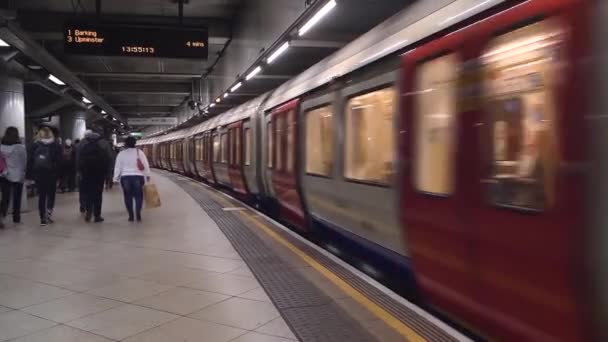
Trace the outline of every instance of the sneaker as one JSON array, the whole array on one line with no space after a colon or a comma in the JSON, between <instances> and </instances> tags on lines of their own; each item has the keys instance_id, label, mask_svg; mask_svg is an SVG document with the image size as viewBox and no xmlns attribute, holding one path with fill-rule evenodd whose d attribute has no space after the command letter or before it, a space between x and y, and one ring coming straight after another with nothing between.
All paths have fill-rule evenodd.
<instances>
[{"instance_id":1,"label":"sneaker","mask_svg":"<svg viewBox=\"0 0 608 342\"><path fill-rule=\"evenodd\" d=\"M94 220L95 223L99 223L104 222L104 218L102 217L96 217Z\"/></svg>"},{"instance_id":2,"label":"sneaker","mask_svg":"<svg viewBox=\"0 0 608 342\"><path fill-rule=\"evenodd\" d=\"M48 223L46 219L42 219L40 225L41 227L45 227L49 224Z\"/></svg>"},{"instance_id":3,"label":"sneaker","mask_svg":"<svg viewBox=\"0 0 608 342\"><path fill-rule=\"evenodd\" d=\"M47 215L47 220L49 224L50 222L50 224L54 223L54 222L52 218L52 210L48 210Z\"/></svg>"}]
</instances>

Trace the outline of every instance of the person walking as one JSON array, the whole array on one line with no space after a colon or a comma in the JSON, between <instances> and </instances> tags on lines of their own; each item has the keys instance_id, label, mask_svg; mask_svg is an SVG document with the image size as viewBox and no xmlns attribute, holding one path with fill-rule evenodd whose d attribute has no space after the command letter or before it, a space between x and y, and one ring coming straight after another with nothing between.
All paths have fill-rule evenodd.
<instances>
[{"instance_id":1,"label":"person walking","mask_svg":"<svg viewBox=\"0 0 608 342\"><path fill-rule=\"evenodd\" d=\"M112 158L112 152L109 143L97 133L89 130L85 134L85 138L81 141L81 145L77 152L77 165L82 178L81 185L84 196L85 204L85 221L89 223L94 216L94 222L98 223L105 221L101 216L103 193L106 178L110 170L110 162Z\"/></svg>"},{"instance_id":2,"label":"person walking","mask_svg":"<svg viewBox=\"0 0 608 342\"><path fill-rule=\"evenodd\" d=\"M75 189L76 166L75 163L75 149L70 139L66 139L63 146L63 158L61 170L62 174L61 184L62 186L61 191L63 192L67 191L72 193Z\"/></svg>"},{"instance_id":3,"label":"person walking","mask_svg":"<svg viewBox=\"0 0 608 342\"><path fill-rule=\"evenodd\" d=\"M86 212L86 204L85 195L83 191L82 182L82 176L79 171L78 168L78 153L80 146L81 148L81 143L80 139L75 139L74 144L75 157L76 161L75 163L76 181L77 186L79 191L79 195L80 213L83 214Z\"/></svg>"},{"instance_id":4,"label":"person walking","mask_svg":"<svg viewBox=\"0 0 608 342\"><path fill-rule=\"evenodd\" d=\"M139 223L141 220L141 211L143 204L143 187L146 180L150 182L150 169L148 161L144 153L136 148L136 140L133 136L125 139L125 149L119 153L116 159L114 171L114 180L116 183L120 182L123 192L125 204L129 217L129 222L133 222L135 218ZM135 201L135 211L132 209Z\"/></svg>"},{"instance_id":5,"label":"person walking","mask_svg":"<svg viewBox=\"0 0 608 342\"><path fill-rule=\"evenodd\" d=\"M35 143L31 147L30 151L28 154L28 160L26 172L26 178L34 180L38 193L39 198L38 205L41 226L45 226L53 222L52 215L55 202L57 179L59 172L59 168L61 164L62 154L61 146L56 141L52 130L48 127L42 127L38 132Z\"/></svg>"},{"instance_id":6,"label":"person walking","mask_svg":"<svg viewBox=\"0 0 608 342\"><path fill-rule=\"evenodd\" d=\"M12 214L14 223L20 223L21 202L27 164L27 157L26 148L21 142L17 128L12 126L7 128L1 142L0 149L0 153L4 161L5 168L0 178L0 189L2 194L2 198L0 202L0 228L4 228L4 219L7 215L11 199L12 197Z\"/></svg>"}]
</instances>

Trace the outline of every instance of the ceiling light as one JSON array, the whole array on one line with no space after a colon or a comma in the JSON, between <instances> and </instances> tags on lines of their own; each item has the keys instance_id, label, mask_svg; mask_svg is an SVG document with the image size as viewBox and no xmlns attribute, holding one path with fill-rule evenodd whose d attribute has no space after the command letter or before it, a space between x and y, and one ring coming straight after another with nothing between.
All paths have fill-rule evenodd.
<instances>
[{"instance_id":1,"label":"ceiling light","mask_svg":"<svg viewBox=\"0 0 608 342\"><path fill-rule=\"evenodd\" d=\"M316 24L335 7L336 7L337 4L335 0L331 0L323 6L306 24L299 29L299 36L302 36L307 32Z\"/></svg>"},{"instance_id":2,"label":"ceiling light","mask_svg":"<svg viewBox=\"0 0 608 342\"><path fill-rule=\"evenodd\" d=\"M246 76L246 80L249 80L254 77L259 73L261 72L262 68L259 66L258 66Z\"/></svg>"},{"instance_id":3,"label":"ceiling light","mask_svg":"<svg viewBox=\"0 0 608 342\"><path fill-rule=\"evenodd\" d=\"M7 43L4 40L0 39L0 47L8 47L11 45Z\"/></svg>"},{"instance_id":4,"label":"ceiling light","mask_svg":"<svg viewBox=\"0 0 608 342\"><path fill-rule=\"evenodd\" d=\"M229 94L227 93L226 92L223 96L223 98L227 98Z\"/></svg>"},{"instance_id":5,"label":"ceiling light","mask_svg":"<svg viewBox=\"0 0 608 342\"><path fill-rule=\"evenodd\" d=\"M85 97L83 97L82 100L84 103L88 104L92 103L90 100Z\"/></svg>"},{"instance_id":6,"label":"ceiling light","mask_svg":"<svg viewBox=\"0 0 608 342\"><path fill-rule=\"evenodd\" d=\"M216 101L218 104L221 100L221 98L217 98Z\"/></svg>"},{"instance_id":7,"label":"ceiling light","mask_svg":"<svg viewBox=\"0 0 608 342\"><path fill-rule=\"evenodd\" d=\"M102 109L101 112L101 114L106 114L106 111Z\"/></svg>"},{"instance_id":8,"label":"ceiling light","mask_svg":"<svg viewBox=\"0 0 608 342\"><path fill-rule=\"evenodd\" d=\"M286 42L274 52L267 60L268 63L270 64L286 51L289 47L290 46L289 42Z\"/></svg>"},{"instance_id":9,"label":"ceiling light","mask_svg":"<svg viewBox=\"0 0 608 342\"><path fill-rule=\"evenodd\" d=\"M213 108L215 105L215 103L213 103L208 106L211 108Z\"/></svg>"},{"instance_id":10,"label":"ceiling light","mask_svg":"<svg viewBox=\"0 0 608 342\"><path fill-rule=\"evenodd\" d=\"M51 74L50 74L48 78L50 80L54 83L62 86L66 84L63 81Z\"/></svg>"},{"instance_id":11,"label":"ceiling light","mask_svg":"<svg viewBox=\"0 0 608 342\"><path fill-rule=\"evenodd\" d=\"M233 92L237 90L242 86L242 82L240 82L238 83L232 87L230 91Z\"/></svg>"}]
</instances>

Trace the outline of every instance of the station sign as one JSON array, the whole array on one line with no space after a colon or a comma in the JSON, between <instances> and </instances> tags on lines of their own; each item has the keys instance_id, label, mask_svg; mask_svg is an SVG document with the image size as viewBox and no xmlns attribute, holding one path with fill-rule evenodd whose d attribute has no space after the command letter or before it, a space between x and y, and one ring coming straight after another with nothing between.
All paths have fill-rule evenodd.
<instances>
[{"instance_id":1,"label":"station sign","mask_svg":"<svg viewBox=\"0 0 608 342\"><path fill-rule=\"evenodd\" d=\"M208 32L206 28L173 27L143 26L85 23L68 23L64 30L64 44L66 53L70 54L85 55L112 56L157 57L168 58L208 59Z\"/></svg>"},{"instance_id":2,"label":"station sign","mask_svg":"<svg viewBox=\"0 0 608 342\"><path fill-rule=\"evenodd\" d=\"M158 126L162 126L166 125L173 126L178 124L178 121L177 117L157 117L153 118L131 118L127 119L128 126L151 126L149 125Z\"/></svg>"}]
</instances>

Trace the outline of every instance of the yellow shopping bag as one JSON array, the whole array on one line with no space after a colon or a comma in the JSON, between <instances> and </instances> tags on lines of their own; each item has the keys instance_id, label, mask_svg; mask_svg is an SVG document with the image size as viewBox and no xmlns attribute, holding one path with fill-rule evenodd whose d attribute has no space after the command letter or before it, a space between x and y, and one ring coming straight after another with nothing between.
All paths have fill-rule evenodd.
<instances>
[{"instance_id":1,"label":"yellow shopping bag","mask_svg":"<svg viewBox=\"0 0 608 342\"><path fill-rule=\"evenodd\" d=\"M145 207L148 208L157 208L161 206L161 203L160 196L157 189L156 185L152 183L148 183L144 185L144 195Z\"/></svg>"}]
</instances>

